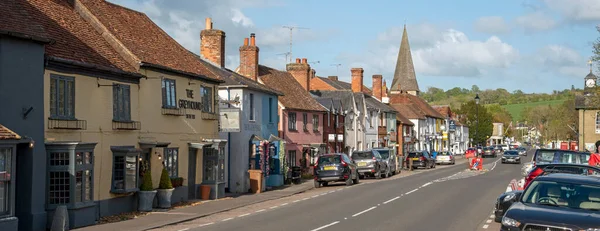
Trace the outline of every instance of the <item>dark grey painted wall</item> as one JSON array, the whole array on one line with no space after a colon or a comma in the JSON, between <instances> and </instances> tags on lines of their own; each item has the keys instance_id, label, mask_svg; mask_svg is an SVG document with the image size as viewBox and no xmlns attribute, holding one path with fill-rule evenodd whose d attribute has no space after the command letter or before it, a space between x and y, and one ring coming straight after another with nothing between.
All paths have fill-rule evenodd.
<instances>
[{"instance_id":1,"label":"dark grey painted wall","mask_svg":"<svg viewBox=\"0 0 600 231\"><path fill-rule=\"evenodd\" d=\"M12 37L0 36L0 123L6 126L20 135L32 138L35 142L34 149L20 148L17 153L16 205L16 215L19 219L19 230L44 230L46 223L46 213L45 209L46 191L46 157L44 143L44 99L43 95L44 79L44 45L30 41L18 39ZM27 118L23 118L23 109L33 107Z\"/></svg>"}]
</instances>

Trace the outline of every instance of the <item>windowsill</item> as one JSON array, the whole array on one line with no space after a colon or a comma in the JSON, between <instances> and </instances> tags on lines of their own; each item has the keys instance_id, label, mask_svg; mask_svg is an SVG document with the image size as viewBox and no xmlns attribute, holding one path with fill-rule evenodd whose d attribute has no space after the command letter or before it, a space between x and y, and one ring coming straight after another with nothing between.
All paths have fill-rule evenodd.
<instances>
[{"instance_id":1,"label":"windowsill","mask_svg":"<svg viewBox=\"0 0 600 231\"><path fill-rule=\"evenodd\" d=\"M291 132L298 132L298 130L296 129L289 129L288 127L288 131Z\"/></svg>"},{"instance_id":2,"label":"windowsill","mask_svg":"<svg viewBox=\"0 0 600 231\"><path fill-rule=\"evenodd\" d=\"M78 119L74 117L59 117L51 116L49 117L48 118L48 119L53 120L71 121L77 121Z\"/></svg>"},{"instance_id":3,"label":"windowsill","mask_svg":"<svg viewBox=\"0 0 600 231\"><path fill-rule=\"evenodd\" d=\"M252 119L251 118L248 122L252 123L256 123L256 120Z\"/></svg>"},{"instance_id":4,"label":"windowsill","mask_svg":"<svg viewBox=\"0 0 600 231\"><path fill-rule=\"evenodd\" d=\"M117 190L113 189L111 189L110 193L115 194L127 194L137 192L139 191L139 188L135 188L133 189L126 189L128 190L121 189Z\"/></svg>"}]
</instances>

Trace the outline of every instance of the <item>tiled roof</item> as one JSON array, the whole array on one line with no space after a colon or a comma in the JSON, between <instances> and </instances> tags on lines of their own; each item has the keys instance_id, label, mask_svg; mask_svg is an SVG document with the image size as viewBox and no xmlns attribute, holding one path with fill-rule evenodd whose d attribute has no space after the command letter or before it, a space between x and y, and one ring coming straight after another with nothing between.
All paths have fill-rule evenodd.
<instances>
[{"instance_id":1,"label":"tiled roof","mask_svg":"<svg viewBox=\"0 0 600 231\"><path fill-rule=\"evenodd\" d=\"M450 117L452 116L452 112L449 106L447 105L432 105L431 107L438 112L438 113L446 118Z\"/></svg>"},{"instance_id":2,"label":"tiled roof","mask_svg":"<svg viewBox=\"0 0 600 231\"><path fill-rule=\"evenodd\" d=\"M415 108L419 111L425 116L442 119L446 118L439 113L439 112L434 109L424 100L417 96L405 93L398 94L389 94L390 100L390 105L398 104L403 105L411 104ZM407 116L409 115L404 115Z\"/></svg>"},{"instance_id":3,"label":"tiled roof","mask_svg":"<svg viewBox=\"0 0 600 231\"><path fill-rule=\"evenodd\" d=\"M390 90L395 91L400 90L404 92L409 91L419 91L418 83L417 82L410 47L406 28L405 24L398 55L397 60L394 76Z\"/></svg>"},{"instance_id":4,"label":"tiled roof","mask_svg":"<svg viewBox=\"0 0 600 231\"><path fill-rule=\"evenodd\" d=\"M310 92L318 99L319 98L326 98L337 99L343 107L343 110L353 110L355 109L355 105L353 97L354 97L353 93L351 91L341 90L343 91L335 90L331 91L321 90L314 90Z\"/></svg>"},{"instance_id":5,"label":"tiled roof","mask_svg":"<svg viewBox=\"0 0 600 231\"><path fill-rule=\"evenodd\" d=\"M172 38L143 13L101 0L80 0L93 15L130 51L140 60L144 63L154 64L152 66L164 67L178 71L191 74L218 81L222 81L221 77L211 72L192 54Z\"/></svg>"},{"instance_id":6,"label":"tiled roof","mask_svg":"<svg viewBox=\"0 0 600 231\"><path fill-rule=\"evenodd\" d=\"M196 56L210 71L219 76L223 77L224 83L219 86L244 86L249 89L262 92L269 94L273 94L281 96L283 93L262 84L253 80L243 76L229 69L219 67L207 61L200 58L200 56Z\"/></svg>"},{"instance_id":7,"label":"tiled roof","mask_svg":"<svg viewBox=\"0 0 600 231\"><path fill-rule=\"evenodd\" d=\"M401 122L403 125L414 126L414 123L410 121L410 120L400 113L397 113L396 116L397 121Z\"/></svg>"},{"instance_id":8,"label":"tiled roof","mask_svg":"<svg viewBox=\"0 0 600 231\"><path fill-rule=\"evenodd\" d=\"M409 103L407 104L393 104L389 105L392 106L397 111L405 117L409 119L426 119L425 115L420 111L414 107L415 106Z\"/></svg>"},{"instance_id":9,"label":"tiled roof","mask_svg":"<svg viewBox=\"0 0 600 231\"><path fill-rule=\"evenodd\" d=\"M384 112L394 112L395 114L396 110L395 109L379 101L375 98L372 96L366 95L364 96L367 104L367 108L371 108L378 109Z\"/></svg>"},{"instance_id":10,"label":"tiled roof","mask_svg":"<svg viewBox=\"0 0 600 231\"><path fill-rule=\"evenodd\" d=\"M7 34L23 38L28 38L47 42L50 40L47 35L44 28L34 17L31 13L31 7L28 3L21 0L2 0L0 3L0 12L2 16L2 21L0 24L0 34Z\"/></svg>"},{"instance_id":11,"label":"tiled roof","mask_svg":"<svg viewBox=\"0 0 600 231\"><path fill-rule=\"evenodd\" d=\"M0 140L16 140L21 139L21 136L12 131L1 124L0 125Z\"/></svg>"},{"instance_id":12,"label":"tiled roof","mask_svg":"<svg viewBox=\"0 0 600 231\"><path fill-rule=\"evenodd\" d=\"M99 66L110 69L115 69L131 73L137 73L137 70L123 59L103 38L99 33L76 12L68 3L68 1L48 0L26 0L21 1L23 8L13 10L18 11L28 11L30 18L25 17L24 20L35 18L34 22L30 20L22 23L37 25L42 25L46 35L55 42L46 46L46 55L57 58L67 60ZM2 11L11 11L11 7L19 7L10 3L8 9L3 6ZM6 26L5 23L0 23L0 27Z\"/></svg>"},{"instance_id":13,"label":"tiled roof","mask_svg":"<svg viewBox=\"0 0 600 231\"><path fill-rule=\"evenodd\" d=\"M326 109L313 98L296 80L292 75L287 72L276 70L272 68L261 65L259 65L259 79L266 85L278 91L282 92L284 96L279 97L279 100L286 108L310 111L326 111Z\"/></svg>"},{"instance_id":14,"label":"tiled roof","mask_svg":"<svg viewBox=\"0 0 600 231\"><path fill-rule=\"evenodd\" d=\"M328 85L338 90L352 90L352 86L351 83L344 82L338 80L338 81L331 79L323 77L315 77L324 82ZM372 95L372 90L367 87L363 85L363 93L367 94ZM318 90L332 90L330 89L318 89L318 87L311 83L311 89Z\"/></svg>"}]
</instances>

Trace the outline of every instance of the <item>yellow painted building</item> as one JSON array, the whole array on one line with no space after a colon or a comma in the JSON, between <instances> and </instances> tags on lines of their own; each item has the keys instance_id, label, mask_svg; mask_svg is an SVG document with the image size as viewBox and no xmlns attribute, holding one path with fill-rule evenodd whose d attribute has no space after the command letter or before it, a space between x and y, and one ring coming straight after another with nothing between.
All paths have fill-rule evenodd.
<instances>
[{"instance_id":1,"label":"yellow painted building","mask_svg":"<svg viewBox=\"0 0 600 231\"><path fill-rule=\"evenodd\" d=\"M579 123L578 131L579 135L578 139L579 141L579 151L585 151L596 152L595 142L600 141L600 98L598 94L598 87L597 78L593 73L591 63L590 66L590 72L584 79L584 94L575 97L575 107L578 111Z\"/></svg>"}]
</instances>

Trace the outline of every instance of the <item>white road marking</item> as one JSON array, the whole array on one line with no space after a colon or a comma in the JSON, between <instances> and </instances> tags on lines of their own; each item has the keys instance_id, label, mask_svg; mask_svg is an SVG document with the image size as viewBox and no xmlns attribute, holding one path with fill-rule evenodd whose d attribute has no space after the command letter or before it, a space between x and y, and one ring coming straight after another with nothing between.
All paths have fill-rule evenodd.
<instances>
[{"instance_id":1,"label":"white road marking","mask_svg":"<svg viewBox=\"0 0 600 231\"><path fill-rule=\"evenodd\" d=\"M432 184L432 182L427 182L429 183L426 183L420 187L425 187Z\"/></svg>"},{"instance_id":2,"label":"white road marking","mask_svg":"<svg viewBox=\"0 0 600 231\"><path fill-rule=\"evenodd\" d=\"M416 189L412 190L404 194L408 194L407 195L414 192L418 190L419 189Z\"/></svg>"},{"instance_id":3,"label":"white road marking","mask_svg":"<svg viewBox=\"0 0 600 231\"><path fill-rule=\"evenodd\" d=\"M186 228L178 230L179 231L184 231L189 230L189 228Z\"/></svg>"},{"instance_id":4,"label":"white road marking","mask_svg":"<svg viewBox=\"0 0 600 231\"><path fill-rule=\"evenodd\" d=\"M228 221L233 219L235 218L227 218L222 220L223 222Z\"/></svg>"},{"instance_id":5,"label":"white road marking","mask_svg":"<svg viewBox=\"0 0 600 231\"><path fill-rule=\"evenodd\" d=\"M316 231L321 230L334 225L340 222L338 221L333 222L331 223L320 227L312 230L310 231Z\"/></svg>"},{"instance_id":6,"label":"white road marking","mask_svg":"<svg viewBox=\"0 0 600 231\"><path fill-rule=\"evenodd\" d=\"M242 217L250 215L250 213L246 213L246 214L239 215L238 217Z\"/></svg>"},{"instance_id":7,"label":"white road marking","mask_svg":"<svg viewBox=\"0 0 600 231\"><path fill-rule=\"evenodd\" d=\"M274 209L280 206L273 206L271 207L270 208L270 209Z\"/></svg>"},{"instance_id":8,"label":"white road marking","mask_svg":"<svg viewBox=\"0 0 600 231\"><path fill-rule=\"evenodd\" d=\"M383 202L383 204L386 204L400 198L400 196L398 196L396 197L391 199L387 201Z\"/></svg>"},{"instance_id":9,"label":"white road marking","mask_svg":"<svg viewBox=\"0 0 600 231\"><path fill-rule=\"evenodd\" d=\"M319 196L320 195L315 195L310 198L315 198Z\"/></svg>"},{"instance_id":10,"label":"white road marking","mask_svg":"<svg viewBox=\"0 0 600 231\"><path fill-rule=\"evenodd\" d=\"M256 213L259 213L265 211L265 209L259 209L261 210L257 210Z\"/></svg>"},{"instance_id":11,"label":"white road marking","mask_svg":"<svg viewBox=\"0 0 600 231\"><path fill-rule=\"evenodd\" d=\"M289 203L284 203L279 206L282 206L289 205L287 204Z\"/></svg>"},{"instance_id":12,"label":"white road marking","mask_svg":"<svg viewBox=\"0 0 600 231\"><path fill-rule=\"evenodd\" d=\"M328 191L328 193L332 193L336 190L330 190L332 191Z\"/></svg>"},{"instance_id":13,"label":"white road marking","mask_svg":"<svg viewBox=\"0 0 600 231\"><path fill-rule=\"evenodd\" d=\"M344 219L345 220L347 220L346 216Z\"/></svg>"},{"instance_id":14,"label":"white road marking","mask_svg":"<svg viewBox=\"0 0 600 231\"><path fill-rule=\"evenodd\" d=\"M328 193L324 193L320 194L320 196L323 196L327 194Z\"/></svg>"},{"instance_id":15,"label":"white road marking","mask_svg":"<svg viewBox=\"0 0 600 231\"><path fill-rule=\"evenodd\" d=\"M487 220L486 223L488 223L488 224L492 222L492 220Z\"/></svg>"},{"instance_id":16,"label":"white road marking","mask_svg":"<svg viewBox=\"0 0 600 231\"><path fill-rule=\"evenodd\" d=\"M300 201L301 200L296 200L291 203L296 203Z\"/></svg>"},{"instance_id":17,"label":"white road marking","mask_svg":"<svg viewBox=\"0 0 600 231\"><path fill-rule=\"evenodd\" d=\"M211 223L207 223L199 225L196 227L201 227L211 225L215 223L213 222L209 222Z\"/></svg>"},{"instance_id":18,"label":"white road marking","mask_svg":"<svg viewBox=\"0 0 600 231\"><path fill-rule=\"evenodd\" d=\"M367 212L372 210L376 208L375 206L374 206L370 208L362 211L351 216L354 217L355 217Z\"/></svg>"},{"instance_id":19,"label":"white road marking","mask_svg":"<svg viewBox=\"0 0 600 231\"><path fill-rule=\"evenodd\" d=\"M495 215L491 215L490 217L491 219L495 218Z\"/></svg>"},{"instance_id":20,"label":"white road marking","mask_svg":"<svg viewBox=\"0 0 600 231\"><path fill-rule=\"evenodd\" d=\"M486 223L486 225L483 225L483 229L487 229L489 227Z\"/></svg>"},{"instance_id":21,"label":"white road marking","mask_svg":"<svg viewBox=\"0 0 600 231\"><path fill-rule=\"evenodd\" d=\"M303 198L302 201L310 199L308 198Z\"/></svg>"}]
</instances>

